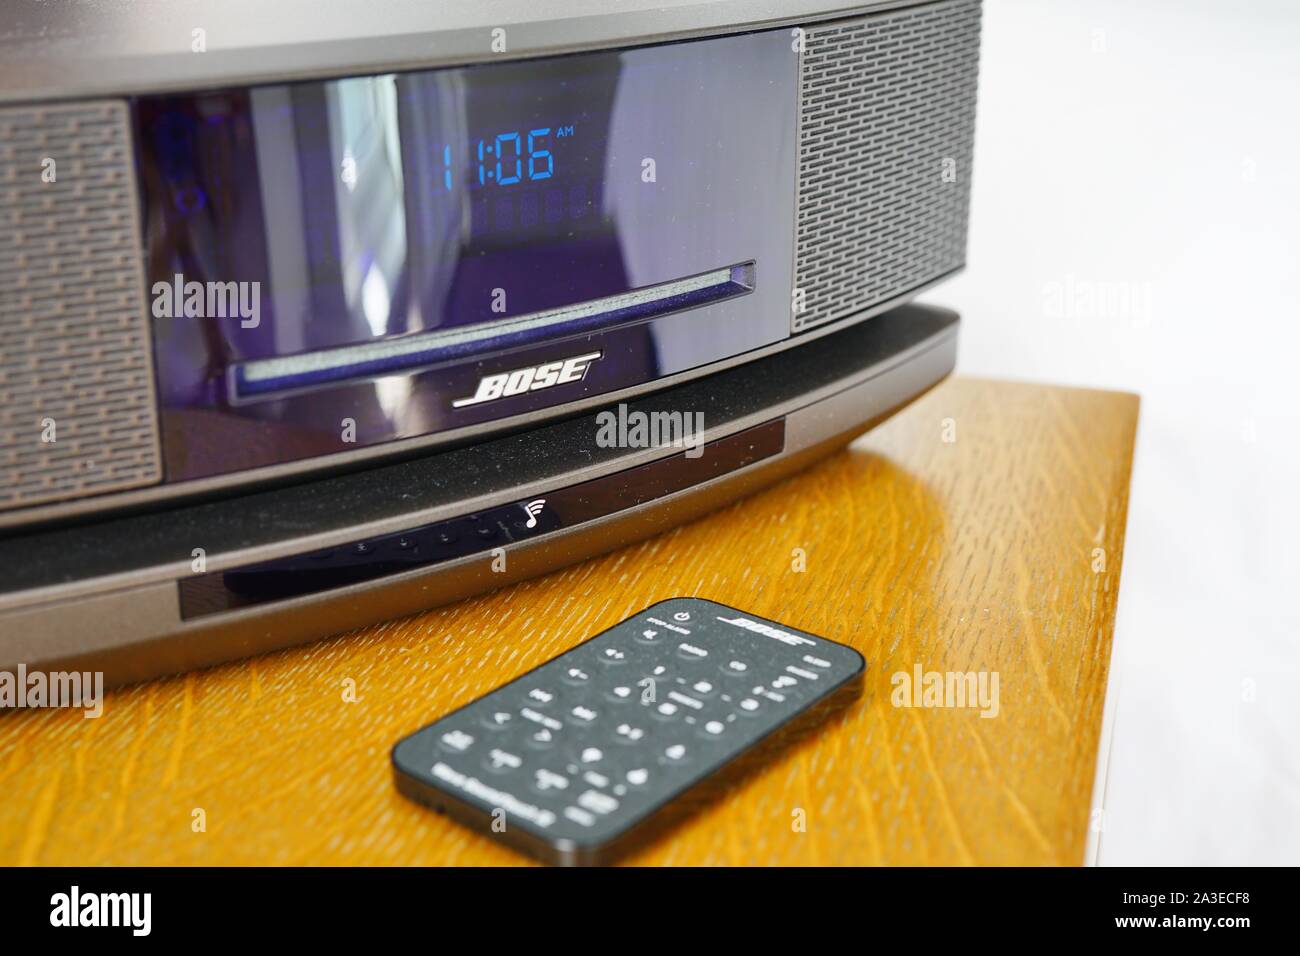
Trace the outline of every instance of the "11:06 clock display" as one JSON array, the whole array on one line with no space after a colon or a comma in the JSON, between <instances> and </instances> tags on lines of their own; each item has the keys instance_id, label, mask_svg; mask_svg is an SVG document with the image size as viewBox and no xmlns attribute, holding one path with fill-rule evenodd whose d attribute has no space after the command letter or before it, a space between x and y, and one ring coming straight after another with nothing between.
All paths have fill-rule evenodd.
<instances>
[{"instance_id":1,"label":"11:06 clock display","mask_svg":"<svg viewBox=\"0 0 1300 956\"><path fill-rule=\"evenodd\" d=\"M489 138L481 138L471 147L469 183L473 186L497 185L506 186L522 182L532 182L550 179L555 173L554 157L551 151L552 139L571 137L575 133L572 125L555 128L541 127L525 131L506 131ZM454 176L452 147L446 144L442 151L444 188L448 191L453 190Z\"/></svg>"}]
</instances>

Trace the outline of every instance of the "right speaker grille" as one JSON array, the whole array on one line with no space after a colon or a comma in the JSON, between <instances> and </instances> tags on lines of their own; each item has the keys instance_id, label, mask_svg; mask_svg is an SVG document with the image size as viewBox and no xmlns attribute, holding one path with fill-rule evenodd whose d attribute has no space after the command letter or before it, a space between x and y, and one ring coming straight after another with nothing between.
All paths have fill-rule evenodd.
<instances>
[{"instance_id":1,"label":"right speaker grille","mask_svg":"<svg viewBox=\"0 0 1300 956\"><path fill-rule=\"evenodd\" d=\"M807 29L800 69L801 90L795 288L803 296L793 312L792 332L806 331L901 297L964 265L978 68L981 0L952 0Z\"/></svg>"}]
</instances>

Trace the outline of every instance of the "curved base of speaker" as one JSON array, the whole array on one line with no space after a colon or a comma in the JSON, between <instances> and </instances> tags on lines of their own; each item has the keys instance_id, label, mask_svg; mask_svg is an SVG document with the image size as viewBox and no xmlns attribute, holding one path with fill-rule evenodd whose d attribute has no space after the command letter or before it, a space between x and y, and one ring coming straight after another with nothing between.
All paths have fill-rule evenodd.
<instances>
[{"instance_id":1,"label":"curved base of speaker","mask_svg":"<svg viewBox=\"0 0 1300 956\"><path fill-rule=\"evenodd\" d=\"M708 512L786 476L839 448L944 379L955 363L958 317L948 310L910 305L794 349L619 406L626 413L702 415L702 447L615 448L601 440L599 416L591 414L426 458L249 495L0 541L0 565L14 569L0 592L0 669L101 671L112 686L282 648L456 600L523 580L639 540Z\"/></svg>"}]
</instances>

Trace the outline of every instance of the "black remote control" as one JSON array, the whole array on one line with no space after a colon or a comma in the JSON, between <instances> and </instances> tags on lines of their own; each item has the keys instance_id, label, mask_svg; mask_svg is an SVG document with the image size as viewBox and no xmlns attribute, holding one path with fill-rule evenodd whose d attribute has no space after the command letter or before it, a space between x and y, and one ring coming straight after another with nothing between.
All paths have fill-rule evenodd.
<instances>
[{"instance_id":1,"label":"black remote control","mask_svg":"<svg viewBox=\"0 0 1300 956\"><path fill-rule=\"evenodd\" d=\"M397 787L401 793L549 863L603 865L654 835L754 762L737 760L783 743L861 693L865 661L852 648L706 600L676 597L654 605L398 742L391 752Z\"/></svg>"}]
</instances>

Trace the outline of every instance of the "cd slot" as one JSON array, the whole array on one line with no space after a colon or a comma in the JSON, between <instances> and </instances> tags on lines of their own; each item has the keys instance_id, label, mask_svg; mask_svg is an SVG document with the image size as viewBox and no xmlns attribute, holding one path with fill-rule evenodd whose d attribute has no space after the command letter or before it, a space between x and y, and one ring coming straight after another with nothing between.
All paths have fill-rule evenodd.
<instances>
[{"instance_id":1,"label":"cd slot","mask_svg":"<svg viewBox=\"0 0 1300 956\"><path fill-rule=\"evenodd\" d=\"M748 294L755 288L755 263L751 261L594 300L503 320L285 356L251 360L231 365L228 375L228 395L232 404L269 400L310 388L377 377L410 374L444 362L471 357L480 353L533 345L558 337L600 331Z\"/></svg>"}]
</instances>

